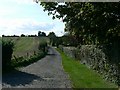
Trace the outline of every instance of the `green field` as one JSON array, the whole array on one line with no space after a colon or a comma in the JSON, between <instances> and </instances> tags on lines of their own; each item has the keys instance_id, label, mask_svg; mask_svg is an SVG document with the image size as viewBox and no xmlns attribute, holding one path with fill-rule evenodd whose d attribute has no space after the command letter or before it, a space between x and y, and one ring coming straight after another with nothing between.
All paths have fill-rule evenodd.
<instances>
[{"instance_id":1,"label":"green field","mask_svg":"<svg viewBox=\"0 0 120 90\"><path fill-rule=\"evenodd\" d=\"M64 69L69 75L72 82L73 88L116 88L118 87L114 84L108 82L102 79L102 78L99 74L92 70L86 67L86 66L82 64L81 65L79 61L75 60L74 60L71 58L67 56L62 52L58 49L57 50L61 53L62 59L62 64Z\"/></svg>"},{"instance_id":2,"label":"green field","mask_svg":"<svg viewBox=\"0 0 120 90\"><path fill-rule=\"evenodd\" d=\"M48 38L46 37L3 37L4 40L12 40L14 43L15 44L14 49L13 56L19 57L22 56L26 56L27 54L32 55L35 51L37 53L38 52L38 48L39 44L44 42L48 41Z\"/></svg>"},{"instance_id":3,"label":"green field","mask_svg":"<svg viewBox=\"0 0 120 90\"><path fill-rule=\"evenodd\" d=\"M22 56L28 54L26 53L32 54L33 52L38 50L39 40L37 37L23 37L19 38L15 43L15 46L13 55L18 56Z\"/></svg>"},{"instance_id":4,"label":"green field","mask_svg":"<svg viewBox=\"0 0 120 90\"><path fill-rule=\"evenodd\" d=\"M14 67L19 67L28 65L36 61L45 56L46 52L42 50L43 47L39 49L38 47L41 45L43 45L43 43L48 42L49 42L49 39L46 37L3 37L2 39L6 41L7 41L11 40L14 44L14 47L12 56L11 65Z\"/></svg>"}]
</instances>

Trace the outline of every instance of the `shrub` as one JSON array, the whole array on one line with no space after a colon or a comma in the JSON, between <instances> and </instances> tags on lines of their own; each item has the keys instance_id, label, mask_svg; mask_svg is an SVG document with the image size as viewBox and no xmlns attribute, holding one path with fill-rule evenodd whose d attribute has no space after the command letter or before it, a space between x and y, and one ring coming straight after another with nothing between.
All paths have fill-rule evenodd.
<instances>
[{"instance_id":1,"label":"shrub","mask_svg":"<svg viewBox=\"0 0 120 90\"><path fill-rule=\"evenodd\" d=\"M28 66L26 65L32 64L32 63L37 61L45 56L45 53L41 51L41 52L36 53L38 54L33 55L28 58L22 57L24 56L19 57L15 57L15 59L12 59L12 65L14 68L19 67Z\"/></svg>"},{"instance_id":2,"label":"shrub","mask_svg":"<svg viewBox=\"0 0 120 90\"><path fill-rule=\"evenodd\" d=\"M14 46L14 43L12 41L8 41L2 40L2 69L5 70L8 68L9 68L9 67L11 64L11 60Z\"/></svg>"},{"instance_id":3,"label":"shrub","mask_svg":"<svg viewBox=\"0 0 120 90\"><path fill-rule=\"evenodd\" d=\"M40 43L38 48L40 48L38 49L44 51L42 52L47 52L47 42L42 42L43 43Z\"/></svg>"},{"instance_id":4,"label":"shrub","mask_svg":"<svg viewBox=\"0 0 120 90\"><path fill-rule=\"evenodd\" d=\"M108 48L107 46L108 50L105 50L111 54L106 54L103 49L103 46L102 45L98 47L99 46L93 45L82 45L79 47L75 49L76 48L68 47L64 47L60 45L59 46L59 47L62 51L66 53L66 55L70 56L74 58L77 58L78 61L79 59L81 63L84 64L90 68L95 70L97 72L102 75L104 79L112 82L118 84L116 85L120 86L120 62L119 55L116 53L120 53L120 51L117 50L120 48L116 49L118 47L112 47ZM116 56L119 60L116 59L114 55L114 52ZM110 57L111 60L110 61L108 57ZM119 63L116 63L117 62Z\"/></svg>"},{"instance_id":5,"label":"shrub","mask_svg":"<svg viewBox=\"0 0 120 90\"><path fill-rule=\"evenodd\" d=\"M116 50L118 49L115 49L117 47L113 48L115 47L111 48L113 47L108 48L107 52L112 54L106 54L103 49L102 46L103 48L102 44L100 47L99 45L99 49L96 45L82 45L78 51L78 53L77 58L80 59L80 62L87 65L89 67L93 69L99 73L103 75L103 78L119 85L120 85L120 79L119 75L120 77L120 71L119 73L120 69L119 66L116 62L116 60L119 64L119 61L114 59L116 59L114 56L114 52L115 53L114 49L117 51L116 53L120 52ZM116 55L117 58L118 58L120 57ZM112 58L107 58L110 57ZM111 50L112 49L114 50ZM110 59L112 60L109 60Z\"/></svg>"}]
</instances>

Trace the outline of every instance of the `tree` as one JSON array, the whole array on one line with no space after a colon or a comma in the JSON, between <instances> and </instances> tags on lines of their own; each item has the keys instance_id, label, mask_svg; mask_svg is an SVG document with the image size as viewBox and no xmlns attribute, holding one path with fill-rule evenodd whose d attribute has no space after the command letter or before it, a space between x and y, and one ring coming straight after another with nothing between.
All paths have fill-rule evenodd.
<instances>
[{"instance_id":1,"label":"tree","mask_svg":"<svg viewBox=\"0 0 120 90\"><path fill-rule=\"evenodd\" d=\"M2 47L2 70L4 73L4 70L9 70L11 66L11 60L14 47L14 42L13 42L10 40L6 40L2 39L1 41L0 39L0 44ZM1 44L1 42L2 42L2 43Z\"/></svg>"},{"instance_id":2,"label":"tree","mask_svg":"<svg viewBox=\"0 0 120 90\"><path fill-rule=\"evenodd\" d=\"M44 32L38 31L38 36L46 36L46 33Z\"/></svg>"},{"instance_id":3,"label":"tree","mask_svg":"<svg viewBox=\"0 0 120 90\"><path fill-rule=\"evenodd\" d=\"M38 36L41 36L41 31L38 31Z\"/></svg>"},{"instance_id":4,"label":"tree","mask_svg":"<svg viewBox=\"0 0 120 90\"><path fill-rule=\"evenodd\" d=\"M46 36L46 33L44 32L42 32L42 36Z\"/></svg>"},{"instance_id":5,"label":"tree","mask_svg":"<svg viewBox=\"0 0 120 90\"><path fill-rule=\"evenodd\" d=\"M5 35L2 35L2 37L5 37Z\"/></svg>"},{"instance_id":6,"label":"tree","mask_svg":"<svg viewBox=\"0 0 120 90\"><path fill-rule=\"evenodd\" d=\"M108 2L103 2L99 3L95 2L78 2L80 3L72 2L66 2L63 4L58 3L60 2L41 2L40 4L44 9L44 11L48 11L48 15L52 15L54 17L52 17L53 19L58 18L60 19L61 18L65 24L65 31L68 31L71 35L75 37L78 43L84 44L88 44L107 45L115 47L114 46L114 45L119 47L118 50L120 47L120 10L120 2L112 2L114 3ZM112 60L117 63L116 64L118 67L118 76L117 83L120 87L120 64L119 66L120 61L119 61L120 59L115 59L117 60ZM119 51L116 53L120 53L120 49ZM75 41L74 43L76 43ZM110 49L111 47L108 50Z\"/></svg>"},{"instance_id":7,"label":"tree","mask_svg":"<svg viewBox=\"0 0 120 90\"><path fill-rule=\"evenodd\" d=\"M50 39L50 44L53 46L55 46L57 39L56 41L57 38L54 32L50 32L48 35L48 36Z\"/></svg>"},{"instance_id":8,"label":"tree","mask_svg":"<svg viewBox=\"0 0 120 90\"><path fill-rule=\"evenodd\" d=\"M99 3L93 2L82 2L76 3L70 2L66 2L63 4L61 4L57 2L41 2L40 5L42 5L44 7L44 11L48 11L48 15L53 15L53 19L58 18L62 18L63 22L65 22L65 31L69 31L71 35L72 35L77 39L79 43L81 42L86 44L93 43L99 44L108 43L113 43L114 39L119 37L120 32L119 27L120 29L120 3L107 3L103 2Z\"/></svg>"},{"instance_id":9,"label":"tree","mask_svg":"<svg viewBox=\"0 0 120 90\"><path fill-rule=\"evenodd\" d=\"M25 37L25 35L23 34L21 34L21 37Z\"/></svg>"}]
</instances>

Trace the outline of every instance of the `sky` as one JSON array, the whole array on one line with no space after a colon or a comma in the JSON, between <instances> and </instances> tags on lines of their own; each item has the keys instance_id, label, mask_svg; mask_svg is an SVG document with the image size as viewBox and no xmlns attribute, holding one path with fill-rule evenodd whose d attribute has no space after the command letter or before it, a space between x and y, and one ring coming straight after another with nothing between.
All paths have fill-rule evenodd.
<instances>
[{"instance_id":1,"label":"sky","mask_svg":"<svg viewBox=\"0 0 120 90\"><path fill-rule=\"evenodd\" d=\"M39 30L40 31L45 32L47 35L48 33L53 31L58 36L62 36L64 33L64 29L65 25L64 24L61 20L57 19L53 20L52 17L53 16L48 16L47 11L45 12L43 11L43 7L38 4L34 2L32 1L34 0L0 0L0 36L3 35L22 35L20 34L31 35L31 34L33 35L37 34Z\"/></svg>"}]
</instances>

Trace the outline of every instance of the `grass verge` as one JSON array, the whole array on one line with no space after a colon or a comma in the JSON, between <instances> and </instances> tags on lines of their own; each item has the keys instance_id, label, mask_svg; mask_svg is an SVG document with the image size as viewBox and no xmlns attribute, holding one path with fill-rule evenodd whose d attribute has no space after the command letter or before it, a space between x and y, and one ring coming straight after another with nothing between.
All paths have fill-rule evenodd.
<instances>
[{"instance_id":1,"label":"grass verge","mask_svg":"<svg viewBox=\"0 0 120 90\"><path fill-rule=\"evenodd\" d=\"M56 49L60 52L62 59L62 64L65 71L66 72L69 74L71 82L72 82L73 88L116 88L118 87L114 84L106 81L102 79L102 78L99 74L92 70L86 67L85 65L81 64L80 63L78 60L75 60L69 57L64 53L58 49Z\"/></svg>"}]
</instances>

